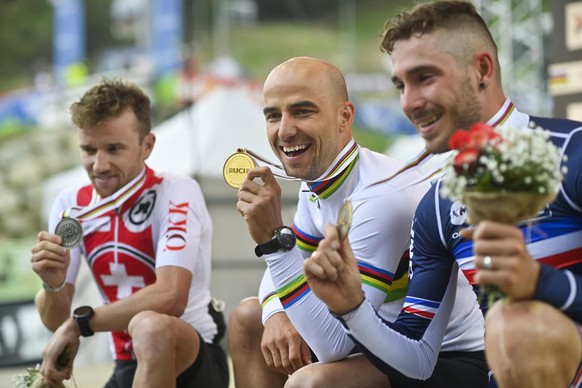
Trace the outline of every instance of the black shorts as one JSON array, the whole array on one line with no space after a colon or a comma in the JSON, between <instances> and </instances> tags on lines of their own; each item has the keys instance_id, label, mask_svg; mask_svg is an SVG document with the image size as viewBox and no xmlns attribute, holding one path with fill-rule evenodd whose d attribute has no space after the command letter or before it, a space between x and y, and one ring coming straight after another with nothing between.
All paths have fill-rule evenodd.
<instances>
[{"instance_id":1,"label":"black shorts","mask_svg":"<svg viewBox=\"0 0 582 388\"><path fill-rule=\"evenodd\" d=\"M488 374L489 370L485 360L484 350L476 352L440 352L432 377L425 381L421 381L409 378L397 372L391 373L389 377L392 388L464 388L468 387L475 388L487 388L488 384Z\"/></svg>"},{"instance_id":2,"label":"black shorts","mask_svg":"<svg viewBox=\"0 0 582 388\"><path fill-rule=\"evenodd\" d=\"M219 344L207 344L200 336L200 348L198 356L193 364L176 378L176 387L202 387L227 388L229 384L229 371L225 353ZM105 388L131 388L133 380L137 366L137 360L116 360L113 374L105 386Z\"/></svg>"}]
</instances>

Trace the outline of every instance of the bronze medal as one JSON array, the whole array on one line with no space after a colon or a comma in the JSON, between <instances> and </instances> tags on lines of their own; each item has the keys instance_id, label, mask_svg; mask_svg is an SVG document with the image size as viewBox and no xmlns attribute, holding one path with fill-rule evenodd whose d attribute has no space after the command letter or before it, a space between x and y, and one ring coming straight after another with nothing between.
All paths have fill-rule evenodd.
<instances>
[{"instance_id":1,"label":"bronze medal","mask_svg":"<svg viewBox=\"0 0 582 388\"><path fill-rule=\"evenodd\" d=\"M77 219L69 217L63 217L56 226L55 230L55 234L59 235L62 239L62 246L69 249L77 247L80 245L83 237L83 231L81 223Z\"/></svg>"},{"instance_id":2,"label":"bronze medal","mask_svg":"<svg viewBox=\"0 0 582 388\"><path fill-rule=\"evenodd\" d=\"M256 164L253 158L247 154L242 152L237 152L232 155L225 161L223 169L223 176L227 184L235 189L239 188L250 170L256 166Z\"/></svg>"},{"instance_id":3,"label":"bronze medal","mask_svg":"<svg viewBox=\"0 0 582 388\"><path fill-rule=\"evenodd\" d=\"M343 204L339 211L336 225L338 230L339 239L342 241L347 237L349 229L351 224L352 218L352 213L353 211L350 199L346 199Z\"/></svg>"}]
</instances>

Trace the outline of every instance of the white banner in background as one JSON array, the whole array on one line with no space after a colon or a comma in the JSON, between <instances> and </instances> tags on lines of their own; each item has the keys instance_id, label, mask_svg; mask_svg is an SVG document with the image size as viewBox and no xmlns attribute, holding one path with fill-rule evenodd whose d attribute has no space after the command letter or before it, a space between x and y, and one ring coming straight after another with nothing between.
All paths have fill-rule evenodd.
<instances>
[{"instance_id":1,"label":"white banner in background","mask_svg":"<svg viewBox=\"0 0 582 388\"><path fill-rule=\"evenodd\" d=\"M582 1L565 3L565 43L568 50L572 51L582 49Z\"/></svg>"}]
</instances>

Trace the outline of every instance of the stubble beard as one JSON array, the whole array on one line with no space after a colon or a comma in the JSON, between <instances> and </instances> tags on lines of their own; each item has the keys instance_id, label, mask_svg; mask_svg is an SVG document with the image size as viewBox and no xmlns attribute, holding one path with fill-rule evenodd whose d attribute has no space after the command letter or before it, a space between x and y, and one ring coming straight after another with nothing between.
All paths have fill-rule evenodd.
<instances>
[{"instance_id":1,"label":"stubble beard","mask_svg":"<svg viewBox=\"0 0 582 388\"><path fill-rule=\"evenodd\" d=\"M476 92L472 90L468 79L466 79L456 101L455 105L457 108L451 111L451 115L454 128L447 139L447 149L448 147L448 142L454 131L461 129L467 130L474 124L481 121L481 103L478 98Z\"/></svg>"}]
</instances>

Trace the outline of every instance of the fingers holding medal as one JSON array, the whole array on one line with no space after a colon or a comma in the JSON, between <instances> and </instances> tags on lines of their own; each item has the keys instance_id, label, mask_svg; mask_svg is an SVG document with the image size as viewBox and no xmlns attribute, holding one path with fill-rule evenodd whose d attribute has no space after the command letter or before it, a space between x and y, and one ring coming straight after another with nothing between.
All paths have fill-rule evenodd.
<instances>
[{"instance_id":1,"label":"fingers holding medal","mask_svg":"<svg viewBox=\"0 0 582 388\"><path fill-rule=\"evenodd\" d=\"M62 241L62 246L66 248L70 249L78 247L81 243L83 236L83 231L81 223L77 219L69 217L63 217L56 226L55 230L55 234L61 237Z\"/></svg>"}]
</instances>

